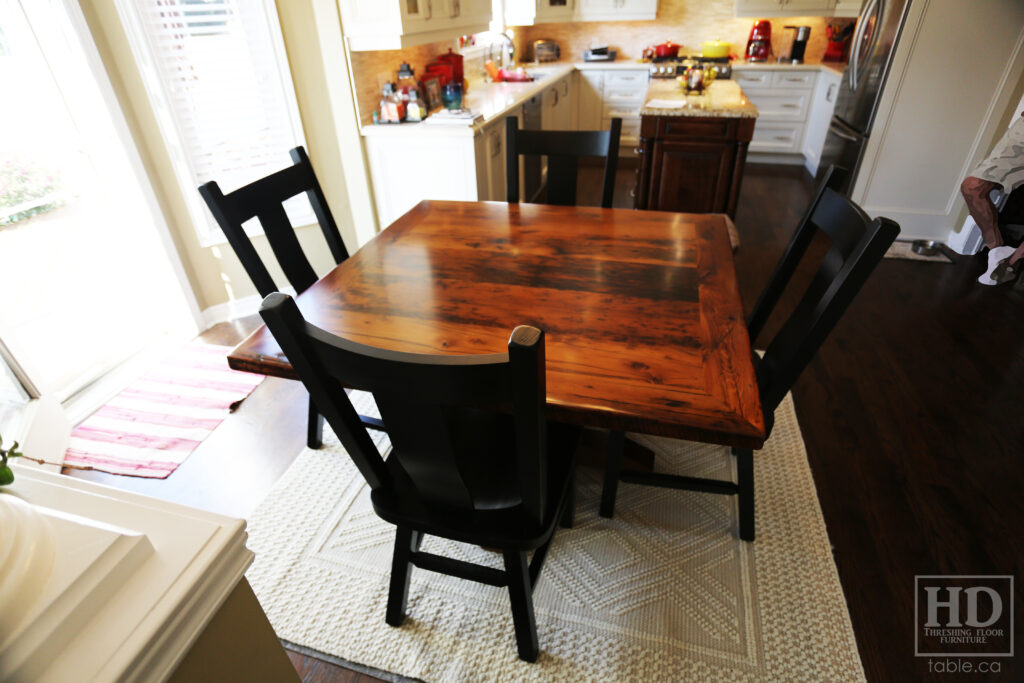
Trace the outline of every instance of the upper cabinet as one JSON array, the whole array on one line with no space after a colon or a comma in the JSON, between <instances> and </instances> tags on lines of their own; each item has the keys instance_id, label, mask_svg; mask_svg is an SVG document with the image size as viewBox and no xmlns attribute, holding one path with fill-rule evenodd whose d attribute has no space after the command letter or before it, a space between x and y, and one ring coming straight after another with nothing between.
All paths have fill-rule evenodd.
<instances>
[{"instance_id":1,"label":"upper cabinet","mask_svg":"<svg viewBox=\"0 0 1024 683\"><path fill-rule=\"evenodd\" d=\"M535 23L552 23L570 21L573 19L577 8L578 0L536 0L536 14Z\"/></svg>"},{"instance_id":2,"label":"upper cabinet","mask_svg":"<svg viewBox=\"0 0 1024 683\"><path fill-rule=\"evenodd\" d=\"M639 20L652 20L656 19L658 0L579 0L580 5L577 19L584 21L616 21Z\"/></svg>"},{"instance_id":3,"label":"upper cabinet","mask_svg":"<svg viewBox=\"0 0 1024 683\"><path fill-rule=\"evenodd\" d=\"M835 4L834 13L833 15L837 17L849 17L856 18L858 17L864 0L837 0Z\"/></svg>"},{"instance_id":4,"label":"upper cabinet","mask_svg":"<svg viewBox=\"0 0 1024 683\"><path fill-rule=\"evenodd\" d=\"M351 51L398 49L426 43L452 39L462 35L488 30L491 17L491 0L346 0L340 3L343 25Z\"/></svg>"},{"instance_id":5,"label":"upper cabinet","mask_svg":"<svg viewBox=\"0 0 1024 683\"><path fill-rule=\"evenodd\" d=\"M735 16L740 17L762 17L760 18L795 16L835 16L837 0L735 0ZM852 16L857 16L857 12L853 12ZM859 12L859 0L857 9Z\"/></svg>"},{"instance_id":6,"label":"upper cabinet","mask_svg":"<svg viewBox=\"0 0 1024 683\"><path fill-rule=\"evenodd\" d=\"M505 24L512 26L565 22L572 21L605 21L656 20L658 0L505 0Z\"/></svg>"}]
</instances>

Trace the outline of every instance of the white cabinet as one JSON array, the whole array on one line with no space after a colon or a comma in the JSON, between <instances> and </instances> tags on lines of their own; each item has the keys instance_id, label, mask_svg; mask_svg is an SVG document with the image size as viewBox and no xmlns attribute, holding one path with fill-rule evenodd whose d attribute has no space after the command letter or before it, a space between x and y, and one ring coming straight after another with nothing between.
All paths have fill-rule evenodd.
<instances>
[{"instance_id":1,"label":"white cabinet","mask_svg":"<svg viewBox=\"0 0 1024 683\"><path fill-rule=\"evenodd\" d=\"M627 21L655 20L657 15L658 0L505 0L504 5L505 24L515 26L576 21Z\"/></svg>"},{"instance_id":2,"label":"white cabinet","mask_svg":"<svg viewBox=\"0 0 1024 683\"><path fill-rule=\"evenodd\" d=\"M535 23L550 23L570 21L573 19L576 12L578 0L536 0L537 3L536 8Z\"/></svg>"},{"instance_id":3,"label":"white cabinet","mask_svg":"<svg viewBox=\"0 0 1024 683\"><path fill-rule=\"evenodd\" d=\"M579 0L579 9L576 18L581 21L616 21L639 20L656 20L658 0Z\"/></svg>"},{"instance_id":4,"label":"white cabinet","mask_svg":"<svg viewBox=\"0 0 1024 683\"><path fill-rule=\"evenodd\" d=\"M351 49L356 51L398 49L426 43L455 38L460 35L488 30L491 17L491 0L346 0L339 3L346 35Z\"/></svg>"},{"instance_id":5,"label":"white cabinet","mask_svg":"<svg viewBox=\"0 0 1024 683\"><path fill-rule=\"evenodd\" d=\"M580 72L580 88L578 112L580 130L608 130L612 118L622 118L622 130L620 140L620 155L633 155L639 141L640 113L649 82L649 71L645 68L633 70L614 69L600 70L588 69Z\"/></svg>"},{"instance_id":6,"label":"white cabinet","mask_svg":"<svg viewBox=\"0 0 1024 683\"><path fill-rule=\"evenodd\" d=\"M858 17L864 0L837 0L834 9L833 16L838 17L850 17L854 18Z\"/></svg>"},{"instance_id":7,"label":"white cabinet","mask_svg":"<svg viewBox=\"0 0 1024 683\"><path fill-rule=\"evenodd\" d=\"M574 120L575 114L573 107L572 88L573 81L570 74L554 83L543 92L542 97L541 126L542 130L575 130Z\"/></svg>"},{"instance_id":8,"label":"white cabinet","mask_svg":"<svg viewBox=\"0 0 1024 683\"><path fill-rule=\"evenodd\" d=\"M735 17L760 17L811 16L832 16L835 8L836 0L735 0Z\"/></svg>"},{"instance_id":9,"label":"white cabinet","mask_svg":"<svg viewBox=\"0 0 1024 683\"><path fill-rule=\"evenodd\" d=\"M750 154L765 153L794 155L802 153L807 118L818 74L817 70L809 70L750 68L734 68L733 76L750 100L758 107L759 115L749 149ZM794 156L792 160L798 164L802 159Z\"/></svg>"},{"instance_id":10,"label":"white cabinet","mask_svg":"<svg viewBox=\"0 0 1024 683\"><path fill-rule=\"evenodd\" d=\"M603 116L603 100L604 78L605 72L587 70L578 72L578 82L576 104L578 126L580 130L600 130Z\"/></svg>"},{"instance_id":11,"label":"white cabinet","mask_svg":"<svg viewBox=\"0 0 1024 683\"><path fill-rule=\"evenodd\" d=\"M841 73L830 69L823 69L819 75L817 85L813 93L807 119L803 145L804 165L812 175L816 175L821 158L822 151L835 105L842 75Z\"/></svg>"},{"instance_id":12,"label":"white cabinet","mask_svg":"<svg viewBox=\"0 0 1024 683\"><path fill-rule=\"evenodd\" d=\"M505 117L499 117L487 125L476 139L477 199L488 201L506 201L506 130ZM522 120L520 109L509 112L506 116L514 116ZM523 186L521 177L519 186Z\"/></svg>"}]
</instances>

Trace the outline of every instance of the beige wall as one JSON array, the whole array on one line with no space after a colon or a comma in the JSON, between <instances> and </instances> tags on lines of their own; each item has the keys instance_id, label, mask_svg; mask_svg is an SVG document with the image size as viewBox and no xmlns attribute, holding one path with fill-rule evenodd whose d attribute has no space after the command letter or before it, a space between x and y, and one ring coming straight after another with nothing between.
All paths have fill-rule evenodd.
<instances>
[{"instance_id":1,"label":"beige wall","mask_svg":"<svg viewBox=\"0 0 1024 683\"><path fill-rule=\"evenodd\" d=\"M620 58L639 59L645 46L670 40L682 44L689 53L699 54L702 42L718 39L732 43L732 52L742 55L754 19L734 17L734 0L660 0L656 21L608 22L581 22L546 24L515 28L518 55L525 55L524 48L530 41L549 38L558 41L564 59L581 60L584 50L595 44L606 44L618 50ZM771 20L773 45L780 45L784 25L807 25L812 27L806 57L807 62L820 62L825 50L827 41L825 28L828 23L849 23L852 19L830 19L822 17L785 17Z\"/></svg>"},{"instance_id":2,"label":"beige wall","mask_svg":"<svg viewBox=\"0 0 1024 683\"><path fill-rule=\"evenodd\" d=\"M181 188L175 175L155 117L113 0L79 0L82 8L170 230L172 237L200 309L257 293L228 244L203 248L192 223L182 193L197 191L193 187ZM328 75L316 27L315 6L324 7L324 0L288 0L277 4L306 139L307 149L346 244L354 251L358 243L339 144L338 115L328 96ZM332 264L331 257L316 225L298 228L299 238L318 273L324 273ZM288 284L276 264L264 237L254 239L257 249L271 268L271 274L282 287ZM286 149L281 151L281 167L290 163ZM334 9L334 0L328 0L329 9Z\"/></svg>"}]
</instances>

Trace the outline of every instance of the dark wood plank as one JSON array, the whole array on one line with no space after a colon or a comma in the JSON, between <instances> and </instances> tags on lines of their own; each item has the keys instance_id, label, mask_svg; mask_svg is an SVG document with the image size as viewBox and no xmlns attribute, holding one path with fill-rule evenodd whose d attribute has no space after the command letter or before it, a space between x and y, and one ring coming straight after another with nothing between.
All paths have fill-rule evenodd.
<instances>
[{"instance_id":1,"label":"dark wood plank","mask_svg":"<svg viewBox=\"0 0 1024 683\"><path fill-rule=\"evenodd\" d=\"M431 201L423 202L297 298L306 319L337 335L382 348L418 353L470 354L502 352L511 328L524 323L545 330L548 340L548 416L559 421L759 448L764 428L750 357L725 217L720 216L513 204ZM262 328L230 354L231 367L293 378L289 364L267 331Z\"/></svg>"}]
</instances>

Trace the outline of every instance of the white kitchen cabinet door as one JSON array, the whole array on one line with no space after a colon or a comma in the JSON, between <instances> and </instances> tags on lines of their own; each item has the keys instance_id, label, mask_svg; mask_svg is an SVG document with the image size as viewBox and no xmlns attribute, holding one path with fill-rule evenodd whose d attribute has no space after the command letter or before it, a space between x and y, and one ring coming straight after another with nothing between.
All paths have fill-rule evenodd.
<instances>
[{"instance_id":1,"label":"white kitchen cabinet door","mask_svg":"<svg viewBox=\"0 0 1024 683\"><path fill-rule=\"evenodd\" d=\"M735 16L740 17L762 17L760 18L795 16L832 16L836 0L736 0L735 7Z\"/></svg>"},{"instance_id":2,"label":"white kitchen cabinet door","mask_svg":"<svg viewBox=\"0 0 1024 683\"><path fill-rule=\"evenodd\" d=\"M579 72L576 102L578 130L601 130L604 80L606 71L588 71Z\"/></svg>"},{"instance_id":3,"label":"white kitchen cabinet door","mask_svg":"<svg viewBox=\"0 0 1024 683\"><path fill-rule=\"evenodd\" d=\"M461 28L466 27L476 27L489 25L492 15L492 0L447 0L447 12L448 20L453 27Z\"/></svg>"},{"instance_id":4,"label":"white kitchen cabinet door","mask_svg":"<svg viewBox=\"0 0 1024 683\"><path fill-rule=\"evenodd\" d=\"M397 49L454 38L460 35L488 30L491 13L490 0L346 0L339 4L350 50L358 51Z\"/></svg>"},{"instance_id":5,"label":"white kitchen cabinet door","mask_svg":"<svg viewBox=\"0 0 1024 683\"><path fill-rule=\"evenodd\" d=\"M570 21L574 19L576 12L578 0L537 0L538 4L536 10L535 23L549 23Z\"/></svg>"},{"instance_id":6,"label":"white kitchen cabinet door","mask_svg":"<svg viewBox=\"0 0 1024 683\"><path fill-rule=\"evenodd\" d=\"M542 130L571 130L572 114L571 88L570 79L566 77L554 83L545 90L542 96L542 109L541 126Z\"/></svg>"},{"instance_id":7,"label":"white kitchen cabinet door","mask_svg":"<svg viewBox=\"0 0 1024 683\"><path fill-rule=\"evenodd\" d=\"M581 21L613 21L636 20L656 20L658 0L579 0L579 10L576 18Z\"/></svg>"},{"instance_id":8,"label":"white kitchen cabinet door","mask_svg":"<svg viewBox=\"0 0 1024 683\"><path fill-rule=\"evenodd\" d=\"M534 25L537 12L537 0L504 0L504 22L506 26L525 26Z\"/></svg>"},{"instance_id":9,"label":"white kitchen cabinet door","mask_svg":"<svg viewBox=\"0 0 1024 683\"><path fill-rule=\"evenodd\" d=\"M858 17L863 4L863 0L837 0L834 7L833 16L840 17L850 17L854 18Z\"/></svg>"},{"instance_id":10,"label":"white kitchen cabinet door","mask_svg":"<svg viewBox=\"0 0 1024 683\"><path fill-rule=\"evenodd\" d=\"M829 125L834 109L842 75L830 69L824 69L819 76L817 86L814 91L807 119L802 150L805 158L804 166L812 175L816 175Z\"/></svg>"}]
</instances>

